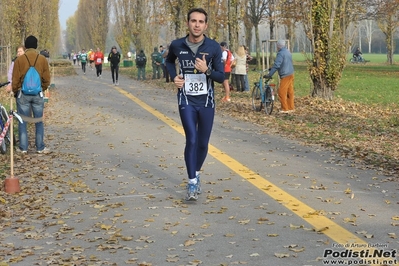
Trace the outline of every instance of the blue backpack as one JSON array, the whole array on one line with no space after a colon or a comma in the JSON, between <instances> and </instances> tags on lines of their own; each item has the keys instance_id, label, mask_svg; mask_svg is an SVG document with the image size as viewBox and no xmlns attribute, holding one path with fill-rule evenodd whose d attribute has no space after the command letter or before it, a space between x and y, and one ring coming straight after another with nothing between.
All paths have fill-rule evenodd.
<instances>
[{"instance_id":1,"label":"blue backpack","mask_svg":"<svg viewBox=\"0 0 399 266\"><path fill-rule=\"evenodd\" d=\"M36 62L39 56L38 54L37 56L34 65L32 66L28 58L25 53L26 57L30 66L27 72L26 72L22 86L22 93L26 95L37 95L42 91L41 84L41 79L39 74L35 67Z\"/></svg>"}]
</instances>

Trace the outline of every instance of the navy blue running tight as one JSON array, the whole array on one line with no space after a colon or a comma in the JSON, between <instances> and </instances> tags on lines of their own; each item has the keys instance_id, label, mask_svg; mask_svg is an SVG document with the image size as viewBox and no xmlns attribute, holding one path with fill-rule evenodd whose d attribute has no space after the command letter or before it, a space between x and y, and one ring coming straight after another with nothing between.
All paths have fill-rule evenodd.
<instances>
[{"instance_id":1,"label":"navy blue running tight","mask_svg":"<svg viewBox=\"0 0 399 266\"><path fill-rule=\"evenodd\" d=\"M184 154L185 161L189 180L197 177L195 172L200 170L204 162L208 152L208 145L212 129L214 119L215 109L208 107L202 107L187 105L180 105L179 110L180 116L186 137L186 144Z\"/></svg>"}]
</instances>

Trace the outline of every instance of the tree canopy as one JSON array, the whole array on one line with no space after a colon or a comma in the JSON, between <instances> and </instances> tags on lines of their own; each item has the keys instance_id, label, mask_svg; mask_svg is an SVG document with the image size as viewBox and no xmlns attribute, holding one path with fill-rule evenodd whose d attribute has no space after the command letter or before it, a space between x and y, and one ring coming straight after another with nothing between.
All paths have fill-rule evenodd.
<instances>
[{"instance_id":1,"label":"tree canopy","mask_svg":"<svg viewBox=\"0 0 399 266\"><path fill-rule=\"evenodd\" d=\"M59 4L59 0L32 0L28 1L22 0L2 0L0 3L0 14L2 18L1 29L1 40L3 45L9 45L12 47L16 47L24 43L25 38L30 35L35 35L38 39L38 43L39 49L46 49L52 53L59 47L61 34L58 14Z\"/></svg>"},{"instance_id":2,"label":"tree canopy","mask_svg":"<svg viewBox=\"0 0 399 266\"><path fill-rule=\"evenodd\" d=\"M208 13L208 36L220 42L225 41L229 44L233 51L241 45L245 45L256 52L257 67L261 69L261 43L266 39L288 39L293 45L304 36L301 47L296 49L307 53L310 78L313 82L313 96L331 99L340 81L342 72L346 64L346 55L353 44L354 32L357 27L371 27L371 23L359 23L367 19L379 26L385 37L388 63L393 64L393 55L395 47L394 34L399 25L399 0L210 0L204 1L194 0L169 0L161 2L153 0L80 0L77 11L67 21L67 29L63 32L66 48L70 51L100 47L103 51L113 45L118 45L124 54L141 48L149 53L156 47L170 43L173 39L184 36L186 32L186 18L188 10L193 7L203 7ZM2 0L0 4L0 12L3 18L1 40L4 45L18 46L31 33L39 38L39 47L54 51L59 51L61 35L58 16L59 0ZM372 31L368 29L369 48L372 42Z\"/></svg>"}]
</instances>

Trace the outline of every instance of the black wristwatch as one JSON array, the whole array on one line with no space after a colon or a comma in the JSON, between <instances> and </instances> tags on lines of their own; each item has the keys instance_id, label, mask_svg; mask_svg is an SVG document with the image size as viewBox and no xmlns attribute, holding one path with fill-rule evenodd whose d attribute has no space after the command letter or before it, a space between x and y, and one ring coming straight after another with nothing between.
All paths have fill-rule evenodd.
<instances>
[{"instance_id":1,"label":"black wristwatch","mask_svg":"<svg viewBox=\"0 0 399 266\"><path fill-rule=\"evenodd\" d=\"M208 68L205 73L207 76L210 76L212 72L213 71L209 68Z\"/></svg>"}]
</instances>

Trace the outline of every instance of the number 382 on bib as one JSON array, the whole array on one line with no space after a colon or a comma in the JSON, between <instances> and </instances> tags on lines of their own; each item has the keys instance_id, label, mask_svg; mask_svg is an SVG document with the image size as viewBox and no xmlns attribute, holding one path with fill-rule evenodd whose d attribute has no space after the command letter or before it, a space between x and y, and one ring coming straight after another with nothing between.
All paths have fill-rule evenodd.
<instances>
[{"instance_id":1,"label":"number 382 on bib","mask_svg":"<svg viewBox=\"0 0 399 266\"><path fill-rule=\"evenodd\" d=\"M195 96L207 94L208 92L207 83L205 74L185 74L185 86L184 86L186 94L187 95Z\"/></svg>"}]
</instances>

